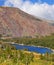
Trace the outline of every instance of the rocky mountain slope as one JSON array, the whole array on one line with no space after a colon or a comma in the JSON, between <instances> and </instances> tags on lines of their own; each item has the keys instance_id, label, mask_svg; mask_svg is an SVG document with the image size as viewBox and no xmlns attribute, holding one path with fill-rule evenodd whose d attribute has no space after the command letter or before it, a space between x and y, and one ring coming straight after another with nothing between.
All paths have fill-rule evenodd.
<instances>
[{"instance_id":1,"label":"rocky mountain slope","mask_svg":"<svg viewBox=\"0 0 54 65\"><path fill-rule=\"evenodd\" d=\"M5 35L9 35L13 37L19 37L28 36L35 37L37 35L43 36L47 35L51 35L49 34L54 33L54 26L50 24L45 20L34 17L33 16L28 14L24 12L19 9L10 7L0 7L0 34Z\"/></svg>"}]
</instances>

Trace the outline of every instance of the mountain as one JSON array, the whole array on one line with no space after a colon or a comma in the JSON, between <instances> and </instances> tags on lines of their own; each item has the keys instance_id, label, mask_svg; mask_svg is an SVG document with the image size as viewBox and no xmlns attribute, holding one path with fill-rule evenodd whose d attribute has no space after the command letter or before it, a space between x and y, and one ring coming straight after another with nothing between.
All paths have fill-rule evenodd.
<instances>
[{"instance_id":1,"label":"mountain","mask_svg":"<svg viewBox=\"0 0 54 65\"><path fill-rule=\"evenodd\" d=\"M37 35L44 36L49 35L53 33L54 33L54 26L47 22L49 22L49 21L35 17L24 12L17 8L9 7L0 7L0 34L5 35L9 35L13 37L24 37L22 36L35 37Z\"/></svg>"}]
</instances>

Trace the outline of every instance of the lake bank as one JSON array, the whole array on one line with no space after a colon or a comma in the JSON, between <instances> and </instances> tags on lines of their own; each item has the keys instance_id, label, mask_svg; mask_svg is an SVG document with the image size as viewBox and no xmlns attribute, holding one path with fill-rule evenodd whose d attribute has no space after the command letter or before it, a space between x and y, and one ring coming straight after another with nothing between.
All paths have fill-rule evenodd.
<instances>
[{"instance_id":1,"label":"lake bank","mask_svg":"<svg viewBox=\"0 0 54 65\"><path fill-rule=\"evenodd\" d=\"M38 46L32 46L20 44L11 44L16 47L15 48L18 50L27 50L31 52L34 52L44 54L48 52L48 53L52 53L52 50L49 48Z\"/></svg>"},{"instance_id":2,"label":"lake bank","mask_svg":"<svg viewBox=\"0 0 54 65\"><path fill-rule=\"evenodd\" d=\"M9 44L14 45L16 49L22 50L20 49L31 51L29 52L33 52L42 53L40 54L48 52L50 52L48 53L53 52L54 54L54 49L53 49L46 47L41 46L29 45L19 44L21 43L17 44L19 43L10 42L6 44Z\"/></svg>"},{"instance_id":3,"label":"lake bank","mask_svg":"<svg viewBox=\"0 0 54 65\"><path fill-rule=\"evenodd\" d=\"M48 48L50 47L39 46L31 45L27 45L15 43L14 42L10 44L15 44L23 46L30 46L42 48L46 48L52 50L54 54L54 49Z\"/></svg>"}]
</instances>

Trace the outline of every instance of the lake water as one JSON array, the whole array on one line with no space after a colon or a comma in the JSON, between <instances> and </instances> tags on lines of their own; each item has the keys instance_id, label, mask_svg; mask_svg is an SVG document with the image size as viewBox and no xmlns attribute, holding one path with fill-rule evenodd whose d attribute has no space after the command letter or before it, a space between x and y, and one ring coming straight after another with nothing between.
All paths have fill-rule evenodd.
<instances>
[{"instance_id":1,"label":"lake water","mask_svg":"<svg viewBox=\"0 0 54 65\"><path fill-rule=\"evenodd\" d=\"M13 44L16 48L18 50L28 49L28 51L35 52L43 54L47 53L45 52L51 53L52 51L52 50L47 48L34 46L29 46L23 45Z\"/></svg>"}]
</instances>

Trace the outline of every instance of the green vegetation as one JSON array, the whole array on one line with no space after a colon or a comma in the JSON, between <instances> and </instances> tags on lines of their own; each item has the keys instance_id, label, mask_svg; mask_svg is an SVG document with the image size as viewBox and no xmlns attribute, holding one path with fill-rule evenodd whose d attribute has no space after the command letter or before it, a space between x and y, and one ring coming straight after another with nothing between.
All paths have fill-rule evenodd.
<instances>
[{"instance_id":1,"label":"green vegetation","mask_svg":"<svg viewBox=\"0 0 54 65\"><path fill-rule=\"evenodd\" d=\"M49 54L47 53L43 55L44 54L40 54L32 52L28 52L27 49L21 50L16 50L15 47L10 44L7 44L13 42L20 44L29 45L39 46L48 47L54 49L54 34L50 35L52 36L41 37L33 38L29 37L17 38L6 39L2 39L2 35L0 35L0 65L54 65L54 54Z\"/></svg>"},{"instance_id":2,"label":"green vegetation","mask_svg":"<svg viewBox=\"0 0 54 65\"><path fill-rule=\"evenodd\" d=\"M4 48L0 48L0 65L54 65L54 54L50 54L46 53L45 55L35 53L27 52L29 51L20 50L16 50L15 47L14 47L9 44L5 45L7 44L4 44ZM12 50L12 48L13 48L13 49Z\"/></svg>"},{"instance_id":3,"label":"green vegetation","mask_svg":"<svg viewBox=\"0 0 54 65\"><path fill-rule=\"evenodd\" d=\"M0 40L2 36L2 35L1 33L0 36Z\"/></svg>"},{"instance_id":4,"label":"green vegetation","mask_svg":"<svg viewBox=\"0 0 54 65\"><path fill-rule=\"evenodd\" d=\"M14 42L19 44L30 45L39 46L48 47L54 49L54 34L50 35L52 36L48 36L42 37L44 36L35 38L27 37L19 38L15 38L7 39L9 38L5 39L0 39L0 41L5 42L11 42L9 43ZM0 34L0 36L1 36L1 35Z\"/></svg>"},{"instance_id":5,"label":"green vegetation","mask_svg":"<svg viewBox=\"0 0 54 65\"><path fill-rule=\"evenodd\" d=\"M13 39L16 41L13 41L19 44L31 45L38 46L48 47L54 49L54 34L53 34L50 36L43 37L37 38L17 38Z\"/></svg>"}]
</instances>

